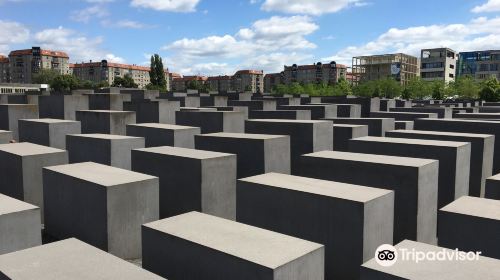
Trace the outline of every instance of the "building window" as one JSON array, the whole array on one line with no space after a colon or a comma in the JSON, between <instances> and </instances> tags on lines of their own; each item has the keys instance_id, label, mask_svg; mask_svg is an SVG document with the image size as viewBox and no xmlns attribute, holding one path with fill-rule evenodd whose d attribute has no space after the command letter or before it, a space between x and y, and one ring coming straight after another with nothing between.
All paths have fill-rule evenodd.
<instances>
[{"instance_id":1,"label":"building window","mask_svg":"<svg viewBox=\"0 0 500 280\"><path fill-rule=\"evenodd\" d=\"M436 68L443 68L444 66L443 62L436 62L432 63L422 63L422 67L423 69Z\"/></svg>"}]
</instances>

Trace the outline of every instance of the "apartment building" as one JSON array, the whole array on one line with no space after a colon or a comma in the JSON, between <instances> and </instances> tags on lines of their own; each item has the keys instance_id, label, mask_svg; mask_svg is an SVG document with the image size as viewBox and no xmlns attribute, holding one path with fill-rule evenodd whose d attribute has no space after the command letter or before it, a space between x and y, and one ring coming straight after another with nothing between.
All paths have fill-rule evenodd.
<instances>
[{"instance_id":1,"label":"apartment building","mask_svg":"<svg viewBox=\"0 0 500 280\"><path fill-rule=\"evenodd\" d=\"M9 65L9 61L8 57L1 55L0 56L0 83L6 83L10 82L10 73L9 69L10 69Z\"/></svg>"},{"instance_id":2,"label":"apartment building","mask_svg":"<svg viewBox=\"0 0 500 280\"><path fill-rule=\"evenodd\" d=\"M280 84L283 84L283 72L279 73L274 73L266 74L264 78L264 92L268 93L272 91L274 87Z\"/></svg>"},{"instance_id":3,"label":"apartment building","mask_svg":"<svg viewBox=\"0 0 500 280\"><path fill-rule=\"evenodd\" d=\"M375 80L391 77L393 78L404 86L412 79L420 75L419 59L416 57L402 53L397 53L395 54L390 54L354 57L353 56L352 63L353 83L361 83L366 81Z\"/></svg>"},{"instance_id":4,"label":"apartment building","mask_svg":"<svg viewBox=\"0 0 500 280\"><path fill-rule=\"evenodd\" d=\"M457 59L457 54L455 51L448 48L436 48L434 49L425 49L421 50L421 54L420 73L421 79L425 81L431 81L438 80L443 81L447 83L451 82L455 80Z\"/></svg>"},{"instance_id":5,"label":"apartment building","mask_svg":"<svg viewBox=\"0 0 500 280\"><path fill-rule=\"evenodd\" d=\"M457 69L457 77L465 76L469 76L473 77L478 81L482 81L491 77L495 77L500 80L500 50L486 50L484 51L480 51L460 52L458 56Z\"/></svg>"},{"instance_id":6,"label":"apartment building","mask_svg":"<svg viewBox=\"0 0 500 280\"><path fill-rule=\"evenodd\" d=\"M197 76L181 76L173 77L172 84L172 90L178 92L186 92L188 88L190 82L196 81L197 82L202 85L206 83L208 79L206 76L201 76L195 75Z\"/></svg>"},{"instance_id":7,"label":"apartment building","mask_svg":"<svg viewBox=\"0 0 500 280\"><path fill-rule=\"evenodd\" d=\"M232 77L231 82L231 86L234 91L241 92L264 93L264 74L262 70L238 70Z\"/></svg>"},{"instance_id":8,"label":"apartment building","mask_svg":"<svg viewBox=\"0 0 500 280\"><path fill-rule=\"evenodd\" d=\"M283 83L288 85L295 82L306 84L311 83L324 83L333 85L337 83L340 78L346 78L347 66L337 63L333 61L329 63L323 63L319 62L315 64L309 65L300 65L294 64L291 66L284 66L283 77Z\"/></svg>"},{"instance_id":9,"label":"apartment building","mask_svg":"<svg viewBox=\"0 0 500 280\"><path fill-rule=\"evenodd\" d=\"M231 83L232 79L232 76L225 75L223 76L216 76L208 77L207 82L210 86L210 90L214 91L225 92L232 91Z\"/></svg>"},{"instance_id":10,"label":"apartment building","mask_svg":"<svg viewBox=\"0 0 500 280\"><path fill-rule=\"evenodd\" d=\"M9 55L9 68L10 82L15 83L33 83L33 79L37 73L44 69L53 70L61 74L70 74L69 61L69 57L65 52L48 50L44 50L39 47L33 47L30 49L11 51Z\"/></svg>"}]
</instances>

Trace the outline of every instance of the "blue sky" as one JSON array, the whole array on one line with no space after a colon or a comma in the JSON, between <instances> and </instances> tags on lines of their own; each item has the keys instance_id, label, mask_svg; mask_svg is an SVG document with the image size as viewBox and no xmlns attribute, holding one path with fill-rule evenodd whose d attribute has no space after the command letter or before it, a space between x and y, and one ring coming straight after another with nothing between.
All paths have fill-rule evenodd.
<instances>
[{"instance_id":1,"label":"blue sky","mask_svg":"<svg viewBox=\"0 0 500 280\"><path fill-rule=\"evenodd\" d=\"M267 72L281 71L284 65L336 60L340 63L350 64L352 56L387 53L401 51L418 56L421 48L447 46L459 51L482 49L500 49L500 0L311 0L93 0L0 0L0 54L7 54L11 50L36 46L69 52L71 62L106 59L117 62L145 65L149 62L149 54L158 53L163 57L171 71L187 74L203 74L208 75L231 74L238 69L261 69Z\"/></svg>"}]
</instances>

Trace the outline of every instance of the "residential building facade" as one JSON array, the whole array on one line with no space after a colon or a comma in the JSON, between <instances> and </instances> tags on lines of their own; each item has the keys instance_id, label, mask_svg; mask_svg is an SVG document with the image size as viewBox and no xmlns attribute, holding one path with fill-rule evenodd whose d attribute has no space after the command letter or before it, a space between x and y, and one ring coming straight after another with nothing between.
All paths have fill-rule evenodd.
<instances>
[{"instance_id":1,"label":"residential building facade","mask_svg":"<svg viewBox=\"0 0 500 280\"><path fill-rule=\"evenodd\" d=\"M246 91L254 93L264 93L264 75L263 71L259 70L238 70L232 77L231 82L231 86L234 91L240 92L244 92Z\"/></svg>"},{"instance_id":2,"label":"residential building facade","mask_svg":"<svg viewBox=\"0 0 500 280\"><path fill-rule=\"evenodd\" d=\"M323 63L319 62L315 64L309 65L300 65L294 64L291 66L284 66L282 82L287 85L296 82L304 84L315 83L323 83L332 85L337 83L341 78L346 78L347 68L346 66L333 61L329 63Z\"/></svg>"},{"instance_id":3,"label":"residential building facade","mask_svg":"<svg viewBox=\"0 0 500 280\"><path fill-rule=\"evenodd\" d=\"M455 80L457 59L457 54L455 51L448 48L437 48L435 49L425 49L421 50L421 60L420 75L422 80L427 81L432 81L436 80L443 81L447 83L451 82Z\"/></svg>"},{"instance_id":4,"label":"residential building facade","mask_svg":"<svg viewBox=\"0 0 500 280\"><path fill-rule=\"evenodd\" d=\"M231 86L232 76L228 76L226 75L224 76L216 76L208 77L207 82L210 86L210 90L214 91L225 92L231 91L233 90Z\"/></svg>"},{"instance_id":5,"label":"residential building facade","mask_svg":"<svg viewBox=\"0 0 500 280\"><path fill-rule=\"evenodd\" d=\"M479 51L463 52L459 53L458 59L457 72L457 77L470 76L474 78L478 81L482 81L491 77L495 77L500 80L500 50L486 50L484 51Z\"/></svg>"},{"instance_id":6,"label":"residential building facade","mask_svg":"<svg viewBox=\"0 0 500 280\"><path fill-rule=\"evenodd\" d=\"M377 80L389 77L393 78L404 86L412 79L420 75L419 59L416 57L402 53L397 53L395 54L390 54L354 57L352 58L352 70L354 83L361 83L366 81Z\"/></svg>"},{"instance_id":7,"label":"residential building facade","mask_svg":"<svg viewBox=\"0 0 500 280\"><path fill-rule=\"evenodd\" d=\"M39 47L33 47L30 49L11 51L9 55L9 68L10 82L15 83L33 83L33 78L42 70L53 70L61 74L70 74L69 61L69 57L65 52L48 50L44 50Z\"/></svg>"},{"instance_id":8,"label":"residential building facade","mask_svg":"<svg viewBox=\"0 0 500 280\"><path fill-rule=\"evenodd\" d=\"M201 76L195 75L197 76L188 76L174 77L172 83L172 89L173 91L182 92L186 92L188 88L188 84L193 81L197 81L198 83L203 85L207 82L208 78L205 76Z\"/></svg>"},{"instance_id":9,"label":"residential building facade","mask_svg":"<svg viewBox=\"0 0 500 280\"><path fill-rule=\"evenodd\" d=\"M283 72L279 73L274 73L266 74L264 78L264 92L268 93L272 91L274 87L280 84L283 84Z\"/></svg>"},{"instance_id":10,"label":"residential building facade","mask_svg":"<svg viewBox=\"0 0 500 280\"><path fill-rule=\"evenodd\" d=\"M9 61L8 57L1 55L0 56L0 83L9 83L10 81L10 70Z\"/></svg>"}]
</instances>

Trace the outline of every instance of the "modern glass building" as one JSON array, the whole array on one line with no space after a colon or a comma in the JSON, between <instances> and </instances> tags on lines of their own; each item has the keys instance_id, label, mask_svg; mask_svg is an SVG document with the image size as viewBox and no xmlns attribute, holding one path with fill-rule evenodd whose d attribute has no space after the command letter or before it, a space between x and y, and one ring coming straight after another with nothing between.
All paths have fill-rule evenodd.
<instances>
[{"instance_id":1,"label":"modern glass building","mask_svg":"<svg viewBox=\"0 0 500 280\"><path fill-rule=\"evenodd\" d=\"M500 73L499 69L500 61L500 50L487 50L485 51L481 51L463 52L459 53L459 56L457 65L457 77L468 76L474 77L477 80L482 80L487 79L491 77L495 77L500 80Z\"/></svg>"}]
</instances>

